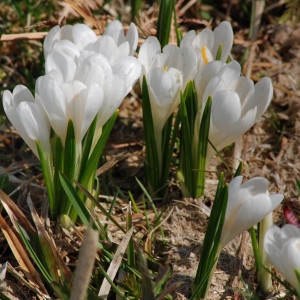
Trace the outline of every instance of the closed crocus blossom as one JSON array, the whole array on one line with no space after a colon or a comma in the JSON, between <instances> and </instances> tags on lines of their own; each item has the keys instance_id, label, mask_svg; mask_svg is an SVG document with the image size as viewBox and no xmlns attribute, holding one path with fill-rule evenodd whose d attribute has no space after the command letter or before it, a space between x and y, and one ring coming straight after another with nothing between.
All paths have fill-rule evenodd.
<instances>
[{"instance_id":1,"label":"closed crocus blossom","mask_svg":"<svg viewBox=\"0 0 300 300\"><path fill-rule=\"evenodd\" d=\"M240 76L241 69L239 63L235 61L227 64L217 61L213 61L202 68L195 78L195 83L198 99L198 112L196 120L197 125L194 138L194 145L197 145L198 133L204 107L209 96L212 96L211 118L209 135L209 139L217 150L219 151L229 144L252 127L265 111L269 105L273 95L273 87L270 78L264 78L254 85L253 81L246 77ZM214 153L213 149L209 144L207 155L207 161Z\"/></svg>"},{"instance_id":2,"label":"closed crocus blossom","mask_svg":"<svg viewBox=\"0 0 300 300\"><path fill-rule=\"evenodd\" d=\"M47 116L39 102L36 101L30 91L24 85L18 85L14 88L13 93L7 90L3 92L3 104L4 110L8 118L20 135L38 158L38 153L36 143L38 140L45 154L50 154L50 125Z\"/></svg>"},{"instance_id":3,"label":"closed crocus blossom","mask_svg":"<svg viewBox=\"0 0 300 300\"><path fill-rule=\"evenodd\" d=\"M284 276L289 283L298 291L300 290L300 285L295 272L296 268L300 273L300 262L299 258L300 254L300 229L293 225L288 224L280 228L275 225L271 226L267 231L264 240L264 248L269 258L272 263Z\"/></svg>"},{"instance_id":4,"label":"closed crocus blossom","mask_svg":"<svg viewBox=\"0 0 300 300\"><path fill-rule=\"evenodd\" d=\"M200 33L196 34L194 30L188 32L183 38L181 42L181 47L186 45L192 46L195 50L197 55L198 61L197 69L200 70L202 66L216 59L217 53L221 44L222 50L221 54L220 61L225 62L230 54L231 49L233 44L233 33L231 25L228 21L224 21L213 30L207 28L203 29Z\"/></svg>"},{"instance_id":5,"label":"closed crocus blossom","mask_svg":"<svg viewBox=\"0 0 300 300\"><path fill-rule=\"evenodd\" d=\"M153 69L158 68L167 71L172 68L176 69L182 73L182 88L184 88L188 81L193 79L196 73L197 58L194 50L189 46L178 47L174 45L166 45L161 52L161 47L159 42L157 38L153 36L147 38L142 45L139 52L138 58L141 63L143 68L142 75L147 75Z\"/></svg>"},{"instance_id":6,"label":"closed crocus blossom","mask_svg":"<svg viewBox=\"0 0 300 300\"><path fill-rule=\"evenodd\" d=\"M220 242L223 247L238 234L250 228L260 221L280 204L284 197L282 194L276 194L270 195L268 192L268 183L267 179L260 177L256 177L247 181L242 184L243 176L236 177L230 182L228 192L228 201L224 223Z\"/></svg>"},{"instance_id":7,"label":"closed crocus blossom","mask_svg":"<svg viewBox=\"0 0 300 300\"><path fill-rule=\"evenodd\" d=\"M138 58L142 65L142 74L146 77L149 93L152 115L157 145L157 149L160 149L161 141L161 134L166 121L175 110L180 102L180 90L185 88L188 81L193 79L196 71L196 64L197 60L196 55L191 47L188 46L180 48L173 45L166 45L162 50L159 42L156 37L149 37L143 44L140 49ZM140 82L142 83L142 77L141 75Z\"/></svg>"}]
</instances>

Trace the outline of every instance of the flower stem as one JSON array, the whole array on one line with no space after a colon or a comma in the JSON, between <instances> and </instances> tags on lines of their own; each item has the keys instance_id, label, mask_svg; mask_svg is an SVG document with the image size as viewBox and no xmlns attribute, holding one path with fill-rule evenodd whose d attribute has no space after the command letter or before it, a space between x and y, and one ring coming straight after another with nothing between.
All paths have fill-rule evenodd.
<instances>
[{"instance_id":1,"label":"flower stem","mask_svg":"<svg viewBox=\"0 0 300 300\"><path fill-rule=\"evenodd\" d=\"M272 276L270 272L271 264L269 259L264 249L264 244L263 242L265 234L267 230L273 223L273 216L271 211L260 223L259 230L259 245L260 263L261 263L257 273L257 276L259 287L263 293L268 293L272 287Z\"/></svg>"}]
</instances>

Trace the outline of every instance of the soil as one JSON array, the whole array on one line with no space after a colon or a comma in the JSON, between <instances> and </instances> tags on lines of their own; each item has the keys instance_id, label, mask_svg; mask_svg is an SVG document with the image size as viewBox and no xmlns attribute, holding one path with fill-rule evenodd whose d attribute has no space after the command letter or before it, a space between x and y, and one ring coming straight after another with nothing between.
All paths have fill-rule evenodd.
<instances>
[{"instance_id":1,"label":"soil","mask_svg":"<svg viewBox=\"0 0 300 300\"><path fill-rule=\"evenodd\" d=\"M244 163L243 175L246 179L259 176L269 179L269 192L284 194L286 200L298 200L298 193L295 183L300 173L299 151L300 147L300 24L294 24L290 21L280 24L279 19L286 7L282 5L271 9L271 4L267 2L255 43L254 56L246 56L243 72L250 71L250 77L255 81L262 76L271 77L274 88L274 98L263 118L240 139L242 147L238 159ZM169 192L164 200L157 202L157 210L163 211L162 224L165 236L163 241L158 229L152 245L152 253L160 264L172 265L173 275L169 284L182 282L182 286L173 293L174 299L188 299L191 294L190 287L195 276L208 221L207 211L211 208L219 173L223 170L228 177L235 164L233 145L221 151L225 162L230 166L230 170L226 169L221 159L214 157L209 164L205 196L199 199L183 198L180 192L174 174L170 174ZM106 148L107 161L116 160L114 165L103 175L106 185L102 189L113 195L117 186L121 192L114 214L120 221L124 220L124 209L128 204L128 192L131 191L139 206L142 193L136 181L136 177L144 182L143 164L145 156L140 90L137 85L121 105L119 117ZM223 249L212 281L212 285L207 299L249 299L255 295L260 299L294 299L284 287L274 280L272 293L263 296L258 290L251 241L247 231L233 240ZM1 127L0 138L0 175L6 174L11 177L5 191L17 202L27 216L26 194L30 190L38 201L45 193L37 159L33 157L16 133L10 129L6 121ZM27 42L3 42L0 51L0 76L0 84L3 89L10 89L18 83L31 84L21 70L26 64L34 73L33 60L22 56L20 50L26 48L31 53L37 49L41 50L41 40ZM248 42L249 25L236 1L220 1L219 7L203 6L203 11L211 14L212 26L225 19L232 21L235 37L232 56L240 61L247 47L254 44ZM178 17L184 31L191 29L202 29L207 22L196 18L197 1L187 1L181 5L181 11L190 3L191 7ZM35 295L17 282L9 273L4 281L7 287L6 294L10 299L36 299ZM140 20L142 27L148 30L140 33L141 41L147 33L155 34L155 24L158 10L154 7L143 10ZM17 268L17 264L2 233L0 231L0 265L7 261ZM144 219L137 215L134 225L136 238L145 240L149 234ZM274 213L275 224L281 225L285 222L281 206ZM123 234L111 225L110 236L112 241L118 243ZM114 11L118 11L113 0L106 15L99 22L112 17ZM150 221L154 221L154 213L149 208L148 213ZM124 13L124 22L129 22L128 13ZM6 7L7 11L13 14L11 8ZM275 274L281 278L279 273L274 270Z\"/></svg>"}]
</instances>

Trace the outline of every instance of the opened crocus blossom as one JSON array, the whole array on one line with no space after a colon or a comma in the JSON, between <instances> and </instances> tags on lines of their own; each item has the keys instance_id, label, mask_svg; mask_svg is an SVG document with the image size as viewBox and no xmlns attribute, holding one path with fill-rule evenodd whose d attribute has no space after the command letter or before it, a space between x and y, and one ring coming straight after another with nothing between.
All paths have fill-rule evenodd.
<instances>
[{"instance_id":1,"label":"opened crocus blossom","mask_svg":"<svg viewBox=\"0 0 300 300\"><path fill-rule=\"evenodd\" d=\"M269 228L266 233L264 240L264 248L272 263L284 276L289 283L299 292L300 290L300 284L295 272L296 269L300 273L300 229L293 225L288 224L280 228L274 225Z\"/></svg>"},{"instance_id":2,"label":"opened crocus blossom","mask_svg":"<svg viewBox=\"0 0 300 300\"><path fill-rule=\"evenodd\" d=\"M236 140L236 138L244 133L253 126L265 111L269 105L273 95L273 87L270 78L266 77L262 79L254 85L253 81L248 78L241 75L241 68L239 63L235 61L226 64L219 61L212 61L203 67L198 73L195 78L195 84L197 92L198 102L198 112L196 118L196 122L194 138L194 150L198 142L198 132L204 108L208 97L212 96L211 118L209 134L209 140L218 151ZM207 152L207 161L214 153L213 149L209 144Z\"/></svg>"},{"instance_id":3,"label":"opened crocus blossom","mask_svg":"<svg viewBox=\"0 0 300 300\"><path fill-rule=\"evenodd\" d=\"M194 30L189 31L183 38L181 42L181 46L190 46L194 48L197 55L198 61L197 66L197 70L199 70L206 64L211 61L216 60L219 47L221 51L219 60L225 63L228 58L233 44L233 33L231 25L228 21L224 21L212 31L211 29L206 28L197 34Z\"/></svg>"},{"instance_id":4,"label":"opened crocus blossom","mask_svg":"<svg viewBox=\"0 0 300 300\"><path fill-rule=\"evenodd\" d=\"M18 84L14 89L12 93L6 89L3 94L3 104L4 110L8 118L20 135L35 154L38 157L38 153L36 144L37 140L40 144L42 149L46 155L51 153L50 144L50 125L47 117L41 104L37 101L35 99L27 87Z\"/></svg>"},{"instance_id":5,"label":"opened crocus blossom","mask_svg":"<svg viewBox=\"0 0 300 300\"><path fill-rule=\"evenodd\" d=\"M104 55L108 59L110 63L113 63L120 58L128 56L133 56L136 50L138 42L138 32L136 27L132 22L126 35L125 35L123 27L120 21L115 20L108 25L102 36L97 37L93 30L84 24L68 25L62 27L56 26L51 29L45 39L44 46L44 53L46 58L56 47L61 47L61 44L72 43L78 51L87 51Z\"/></svg>"},{"instance_id":6,"label":"opened crocus blossom","mask_svg":"<svg viewBox=\"0 0 300 300\"><path fill-rule=\"evenodd\" d=\"M260 177L256 177L249 180L242 184L243 176L237 176L230 182L228 192L228 201L225 219L222 231L220 243L223 247L238 234L248 229L260 221L280 204L284 197L282 194L277 194L269 195L268 190L268 183L267 179Z\"/></svg>"},{"instance_id":7,"label":"opened crocus blossom","mask_svg":"<svg viewBox=\"0 0 300 300\"><path fill-rule=\"evenodd\" d=\"M193 49L188 46L179 47L172 45L166 45L161 52L161 45L156 37L149 37L142 45L139 52L138 58L142 65L142 75L140 79L142 83L143 75L146 78L148 87L156 141L158 151L160 151L161 145L161 134L167 120L180 103L180 90L185 88L188 81L193 79L196 71L197 58Z\"/></svg>"}]
</instances>

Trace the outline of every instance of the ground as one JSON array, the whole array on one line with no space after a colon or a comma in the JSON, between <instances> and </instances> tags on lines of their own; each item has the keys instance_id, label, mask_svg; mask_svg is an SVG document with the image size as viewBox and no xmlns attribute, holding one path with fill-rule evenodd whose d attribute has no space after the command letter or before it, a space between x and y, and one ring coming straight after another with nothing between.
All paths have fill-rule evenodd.
<instances>
[{"instance_id":1,"label":"ground","mask_svg":"<svg viewBox=\"0 0 300 300\"><path fill-rule=\"evenodd\" d=\"M286 200L298 200L298 193L295 182L300 170L299 155L300 103L300 24L294 24L290 20L280 24L279 19L287 7L282 4L275 7L267 1L256 38L252 43L248 43L249 25L249 16L244 13L240 4L230 0L230 5L224 0L219 6L213 7L204 5L200 8L211 16L212 26L224 19L231 20L235 36L232 57L241 61L247 47L252 46L254 51L244 58L244 74L248 73L254 81L263 76L269 76L272 80L274 88L274 96L273 101L261 120L239 140L240 147L229 146L221 153L231 169L236 165L235 157L244 163L243 175L247 178L258 176L266 177L270 183L269 189L271 193L283 193ZM185 198L180 194L176 180L170 174L170 188L166 199L157 203L157 210L163 211L162 226L166 237L163 241L158 229L154 239L152 252L159 263L172 265L173 275L170 284L182 281L182 286L173 293L174 299L187 299L191 295L190 286L195 274L208 221L207 211L211 208L218 176L221 170L230 175L221 160L215 157L209 162L208 169L217 173L208 173L205 197L198 199ZM135 177L143 181L143 163L145 156L143 142L143 133L140 89L137 85L121 106L119 118L114 128L106 148L107 160L115 162L105 174L106 190L112 192L116 186L122 191L113 214L120 222L124 221L124 209L128 204L128 190L132 193L139 204L142 193L136 182ZM208 299L250 299L252 295L256 295L261 299L293 299L283 286L274 281L272 294L264 295L256 291L257 285L250 236L246 231L229 243L222 251L213 279ZM31 155L15 132L10 130L6 121L1 127L0 138L0 158L1 164L0 175L6 174L10 176L10 184L5 186L7 193L18 191L18 197L11 196L24 211L25 215L29 215L26 205L26 196L29 189L37 199L44 195L43 182L37 160ZM41 48L41 39L18 43L14 42L2 42L0 53L1 64L0 69L0 84L3 89L12 89L15 84L23 83L32 87L31 78L25 75L24 66L35 75L34 57L38 54L33 52ZM196 18L195 10L200 9L192 0L181 5L181 11L185 12L179 16L183 30L194 29L201 30L207 22ZM35 296L8 274L5 283L8 287L7 296L11 299L35 299ZM155 34L156 9L147 7L140 16L141 27L148 30L140 32L141 40L148 34ZM4 236L0 231L0 265L8 261L16 268L17 265ZM135 238L145 240L149 233L143 216L136 214L134 218ZM113 1L106 11L107 15L100 18L101 22L114 16L114 12L119 12ZM110 225L111 240L119 243L122 233ZM282 206L274 212L275 223L281 225L285 222L282 215ZM1 5L7 10L6 18L13 24L14 13L11 7ZM5 33L25 32L24 29L8 27ZM150 221L154 221L154 214L149 208L148 215ZM124 22L128 24L128 13L124 13ZM58 240L57 244L64 244ZM80 246L76 244L73 249Z\"/></svg>"}]
</instances>

